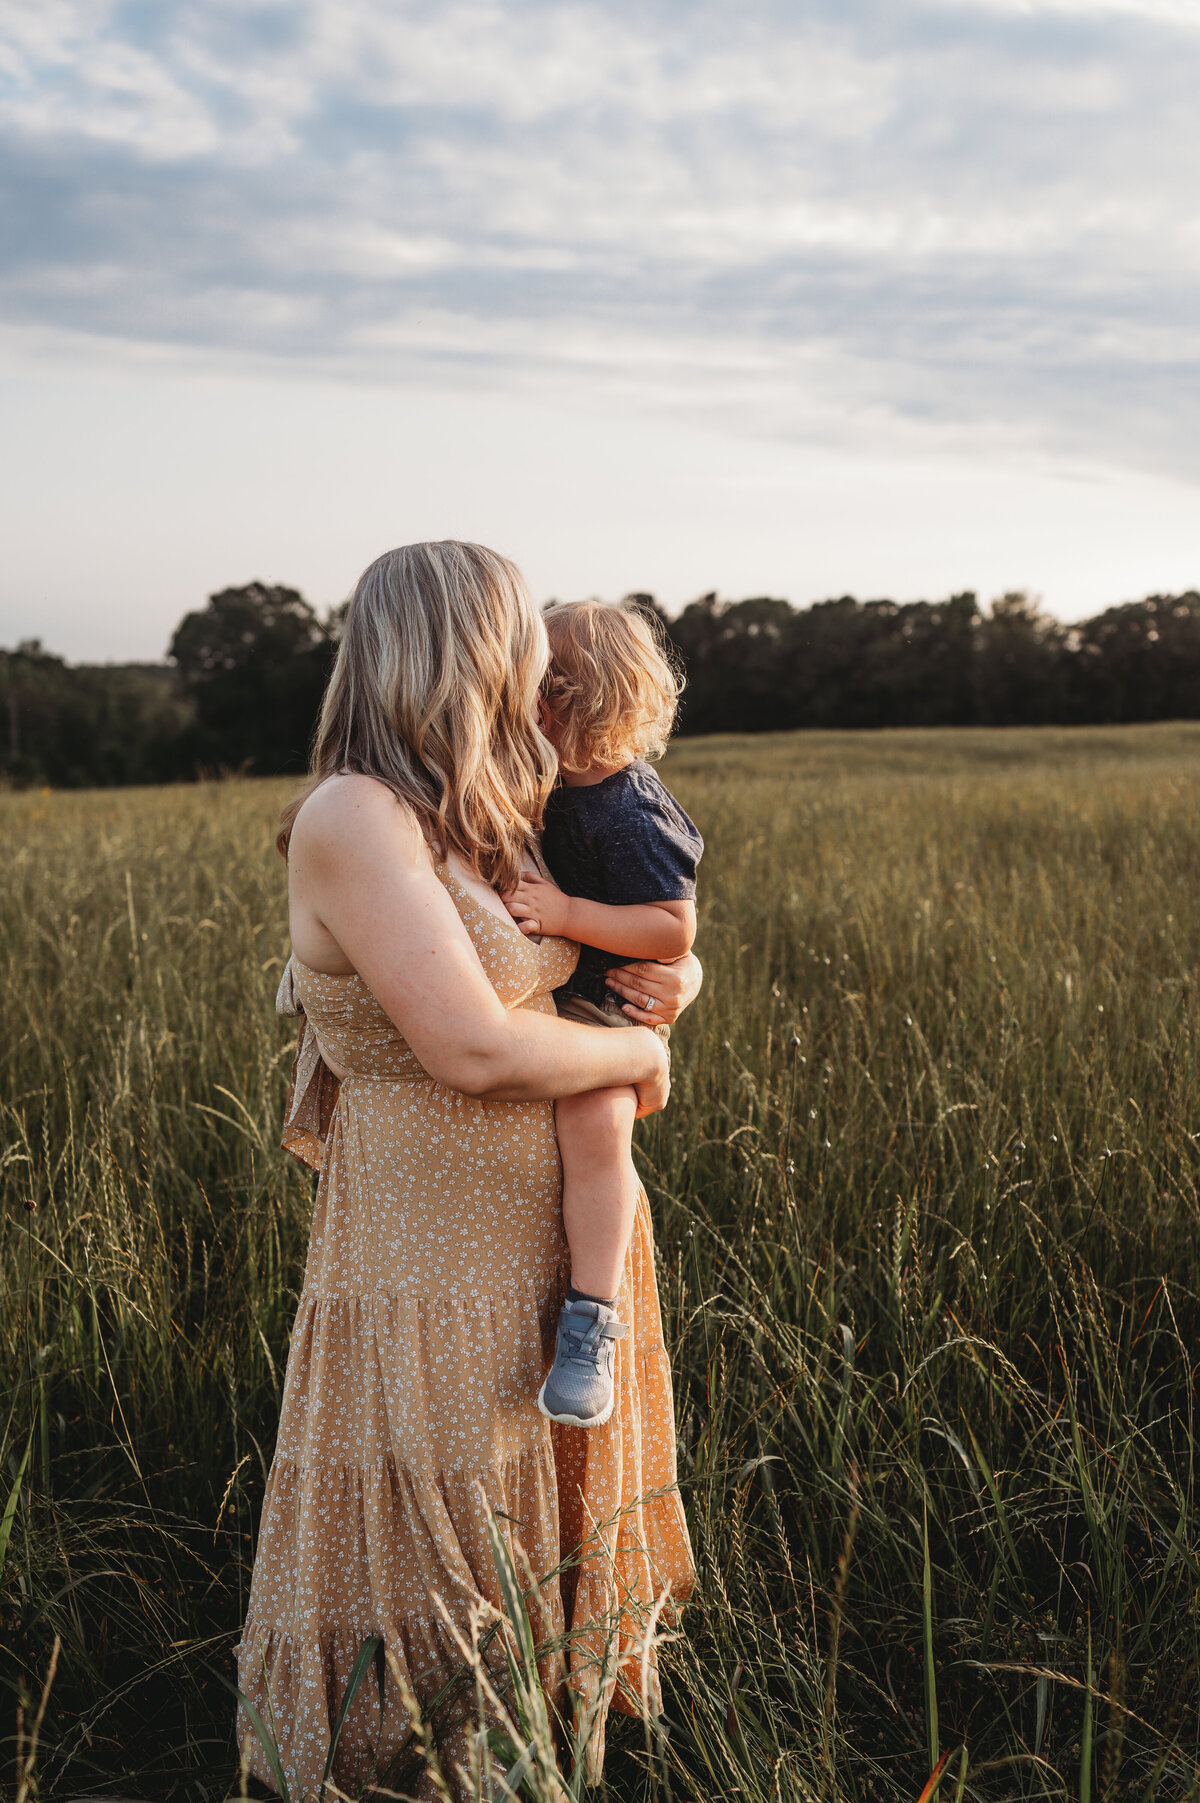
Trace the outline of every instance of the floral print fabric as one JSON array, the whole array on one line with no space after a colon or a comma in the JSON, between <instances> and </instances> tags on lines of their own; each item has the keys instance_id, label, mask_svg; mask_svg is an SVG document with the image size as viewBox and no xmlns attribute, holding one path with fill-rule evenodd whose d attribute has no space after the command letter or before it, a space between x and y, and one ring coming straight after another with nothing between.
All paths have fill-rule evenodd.
<instances>
[{"instance_id":1,"label":"floral print fabric","mask_svg":"<svg viewBox=\"0 0 1200 1803\"><path fill-rule=\"evenodd\" d=\"M380 1635L389 1654L360 1690L342 1728L331 1776L350 1796L373 1781L421 1798L435 1792L403 1765L410 1726L391 1672L395 1660L424 1708L451 1692L463 1662L441 1610L466 1635L473 1610L501 1602L486 1530L487 1505L535 1575L528 1603L551 1685L564 1676L596 1715L588 1766L599 1772L606 1706L629 1707L644 1685L643 1632L652 1604L686 1597L694 1571L676 1480L672 1389L658 1306L649 1213L643 1194L617 1307L632 1331L617 1347L617 1405L608 1424L594 1431L551 1426L536 1409L567 1271L561 1216L561 1177L551 1103L485 1103L434 1084L359 977L323 975L292 959L280 1005L303 1012L284 1141L320 1173L307 1268L291 1343L276 1450L267 1485L247 1620L239 1653L239 1686L274 1732L293 1799L316 1796L325 1771L332 1728L363 1641ZM551 991L571 973L577 950L564 940L529 941L437 866L503 1004L553 1013ZM431 1719L454 1794L462 1796L472 1693L441 1701ZM270 1768L243 1712L238 1731L251 1772L271 1783ZM320 1052L346 1073L339 1087Z\"/></svg>"}]
</instances>

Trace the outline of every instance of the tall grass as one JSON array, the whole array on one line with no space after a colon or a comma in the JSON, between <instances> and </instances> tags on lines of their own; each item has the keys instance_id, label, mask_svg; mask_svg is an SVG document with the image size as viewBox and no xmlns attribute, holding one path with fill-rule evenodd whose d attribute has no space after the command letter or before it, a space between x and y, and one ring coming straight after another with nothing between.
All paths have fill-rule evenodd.
<instances>
[{"instance_id":1,"label":"tall grass","mask_svg":"<svg viewBox=\"0 0 1200 1803\"><path fill-rule=\"evenodd\" d=\"M1200 1137L1195 947L1200 941L1200 729L821 736L684 743L665 774L706 835L700 946L709 983L675 1040L672 1107L639 1131L677 1382L681 1474L700 1567L699 1594L664 1653L664 1720L614 1731L607 1794L623 1799L915 1800L938 1769L941 1799L1200 1797L1200 1521L1194 1496ZM283 875L269 843L282 785L237 783L185 790L0 797L5 1015L0 1047L2 1445L0 1615L13 1757L18 1703L33 1721L55 1638L61 1647L28 1791L216 1799L237 1782L227 1691L303 1258L310 1182L276 1145L290 1046L270 1002L286 948Z\"/></svg>"}]
</instances>

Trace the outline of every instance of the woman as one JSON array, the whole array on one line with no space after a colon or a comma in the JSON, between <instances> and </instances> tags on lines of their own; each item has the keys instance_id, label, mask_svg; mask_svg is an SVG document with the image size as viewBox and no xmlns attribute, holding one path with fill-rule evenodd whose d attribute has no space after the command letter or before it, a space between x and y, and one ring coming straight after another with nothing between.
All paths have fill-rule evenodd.
<instances>
[{"instance_id":1,"label":"woman","mask_svg":"<svg viewBox=\"0 0 1200 1803\"><path fill-rule=\"evenodd\" d=\"M273 1729L293 1799L318 1791L340 1702L364 1640L382 1636L387 1657L360 1690L342 1728L332 1776L350 1795L373 1782L408 1791L413 1783L398 1760L409 1730L396 1672L429 1709L447 1773L463 1792L472 1696L453 1683L463 1658L446 1619L463 1635L500 1594L487 1536L488 1512L524 1553L535 1580L528 1602L551 1684L569 1664L572 1687L595 1715L590 1767L599 1769L606 1704L638 1690L645 1614L662 1594L679 1601L692 1584L690 1548L675 1482L673 1413L644 1194L621 1293L630 1335L616 1347L619 1404L604 1429L553 1427L536 1409L566 1274L552 1099L615 1084L634 1085L642 1115L664 1106L669 1086L663 1042L645 1026L620 1033L558 1020L550 993L572 970L577 948L559 939L527 940L499 901L527 861L554 772L553 752L537 728L537 696L547 657L545 631L514 566L483 547L445 542L389 552L365 572L354 595L316 736L314 788L284 816L293 954L286 981L305 1016L285 1142L321 1169L305 1281L296 1320L239 1664L240 1688ZM615 983L638 1021L670 1021L698 987L698 966L619 971ZM269 1781L270 1769L243 1716L239 1727L250 1768Z\"/></svg>"}]
</instances>

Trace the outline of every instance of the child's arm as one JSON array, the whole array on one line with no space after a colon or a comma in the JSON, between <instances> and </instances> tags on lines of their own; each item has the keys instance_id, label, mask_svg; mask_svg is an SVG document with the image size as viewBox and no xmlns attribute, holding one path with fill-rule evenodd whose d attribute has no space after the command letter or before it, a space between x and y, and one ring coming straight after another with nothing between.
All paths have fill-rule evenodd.
<instances>
[{"instance_id":1,"label":"child's arm","mask_svg":"<svg viewBox=\"0 0 1200 1803\"><path fill-rule=\"evenodd\" d=\"M505 903L523 933L567 938L614 954L669 962L690 952L696 929L695 904L689 900L671 900L621 906L597 903L567 895L539 874L524 872L516 888L504 895Z\"/></svg>"}]
</instances>

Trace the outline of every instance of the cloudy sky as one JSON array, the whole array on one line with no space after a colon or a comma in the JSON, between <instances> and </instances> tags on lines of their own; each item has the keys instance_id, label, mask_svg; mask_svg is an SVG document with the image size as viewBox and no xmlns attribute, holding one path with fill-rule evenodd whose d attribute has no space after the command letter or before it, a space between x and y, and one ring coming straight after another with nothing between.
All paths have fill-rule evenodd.
<instances>
[{"instance_id":1,"label":"cloudy sky","mask_svg":"<svg viewBox=\"0 0 1200 1803\"><path fill-rule=\"evenodd\" d=\"M178 615L215 588L261 576L328 603L387 545L419 537L478 537L516 556L540 599L651 588L671 607L700 592L925 596L1030 586L1067 617L1153 591L1200 585L1200 160L1200 0L721 0L717 5L618 0L0 0L0 644L34 634L71 657L159 657Z\"/></svg>"}]
</instances>

